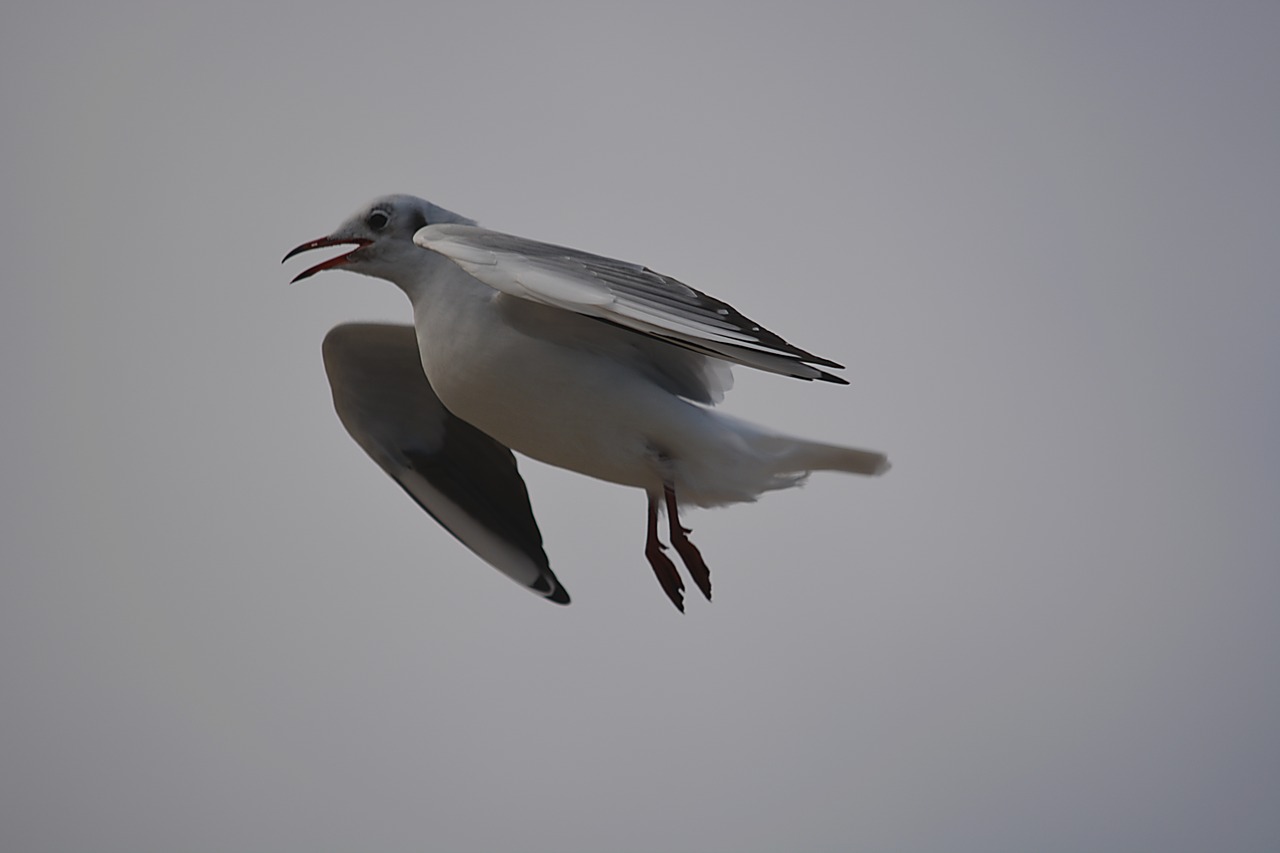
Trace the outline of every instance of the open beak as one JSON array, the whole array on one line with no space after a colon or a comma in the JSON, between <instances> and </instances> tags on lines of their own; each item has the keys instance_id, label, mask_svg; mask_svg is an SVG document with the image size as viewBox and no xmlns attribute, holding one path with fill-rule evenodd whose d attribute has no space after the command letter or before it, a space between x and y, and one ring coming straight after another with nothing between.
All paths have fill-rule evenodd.
<instances>
[{"instance_id":1,"label":"open beak","mask_svg":"<svg viewBox=\"0 0 1280 853\"><path fill-rule=\"evenodd\" d=\"M310 277L318 272L343 266L352 260L352 255L361 248L372 243L372 240L360 238L342 238L322 237L298 246L292 250L283 258L282 263L302 252L320 248L345 245L354 245L355 249L308 268L293 278L290 284Z\"/></svg>"}]
</instances>

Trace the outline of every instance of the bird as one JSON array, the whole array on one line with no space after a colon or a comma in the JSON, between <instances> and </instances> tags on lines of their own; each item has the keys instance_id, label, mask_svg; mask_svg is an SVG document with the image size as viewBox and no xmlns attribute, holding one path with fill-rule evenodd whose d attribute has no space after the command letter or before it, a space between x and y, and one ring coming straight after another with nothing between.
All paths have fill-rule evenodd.
<instances>
[{"instance_id":1,"label":"bird","mask_svg":"<svg viewBox=\"0 0 1280 853\"><path fill-rule=\"evenodd\" d=\"M295 283L327 270L343 270L390 281L410 298L414 325L354 323L336 326L324 338L322 353L339 420L367 454L452 535L487 563L549 601L567 605L571 599L551 568L513 451L554 466L645 492L647 502L644 556L672 605L684 612L685 584L658 530L665 514L669 542L699 593L711 601L711 572L680 518L681 506L713 507L756 500L764 492L796 486L815 470L875 476L890 469L884 453L791 437L714 409L732 384L731 366L744 366L793 378L845 385L840 364L798 348L722 301L645 266L488 229L465 217L413 195L394 194L368 202L327 235L292 248L283 261L313 250L341 247L346 251L305 269L291 280Z\"/></svg>"}]
</instances>

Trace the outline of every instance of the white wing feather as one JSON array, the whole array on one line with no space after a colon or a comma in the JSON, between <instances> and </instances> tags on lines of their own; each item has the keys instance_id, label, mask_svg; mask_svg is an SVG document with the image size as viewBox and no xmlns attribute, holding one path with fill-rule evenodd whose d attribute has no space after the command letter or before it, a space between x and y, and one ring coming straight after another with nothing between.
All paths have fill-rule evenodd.
<instances>
[{"instance_id":1,"label":"white wing feather","mask_svg":"<svg viewBox=\"0 0 1280 853\"><path fill-rule=\"evenodd\" d=\"M471 225L441 224L421 228L414 236L415 244L448 257L474 278L505 294L603 320L691 350L755 368L800 378L846 383L815 365L840 368L836 363L801 350L737 312L727 304L640 265L497 232Z\"/></svg>"}]
</instances>

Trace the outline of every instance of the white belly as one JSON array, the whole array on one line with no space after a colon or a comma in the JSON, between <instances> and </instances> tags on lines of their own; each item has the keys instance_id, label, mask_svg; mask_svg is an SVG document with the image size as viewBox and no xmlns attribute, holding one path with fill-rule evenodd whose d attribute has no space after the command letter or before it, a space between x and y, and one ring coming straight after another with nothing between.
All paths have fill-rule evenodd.
<instances>
[{"instance_id":1,"label":"white belly","mask_svg":"<svg viewBox=\"0 0 1280 853\"><path fill-rule=\"evenodd\" d=\"M537 338L511 327L488 302L471 302L460 309L456 304L446 313L425 305L416 318L424 368L435 391L452 412L514 450L544 462L612 482L654 490L670 477L670 457L674 452L666 438L674 426L691 418L704 419L705 411L662 390L627 365L566 342Z\"/></svg>"}]
</instances>

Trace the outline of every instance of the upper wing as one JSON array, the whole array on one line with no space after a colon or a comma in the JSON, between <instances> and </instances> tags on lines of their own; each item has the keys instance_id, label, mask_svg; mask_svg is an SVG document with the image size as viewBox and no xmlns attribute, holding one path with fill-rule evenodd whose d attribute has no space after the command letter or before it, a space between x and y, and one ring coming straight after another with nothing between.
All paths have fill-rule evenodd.
<instances>
[{"instance_id":1,"label":"upper wing","mask_svg":"<svg viewBox=\"0 0 1280 853\"><path fill-rule=\"evenodd\" d=\"M593 317L699 352L748 366L798 378L848 384L846 380L821 370L817 365L839 369L843 366L799 349L736 311L730 305L642 266L463 224L440 224L422 228L414 235L415 244L447 256L473 277L504 293Z\"/></svg>"},{"instance_id":2,"label":"upper wing","mask_svg":"<svg viewBox=\"0 0 1280 853\"><path fill-rule=\"evenodd\" d=\"M425 510L461 542L495 568L544 597L559 604L569 604L569 595L551 570L515 458L508 448L448 412L437 398L422 369L415 332L412 326L373 324L343 324L332 329L323 342L323 355L338 417L356 442Z\"/></svg>"}]
</instances>

